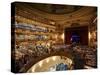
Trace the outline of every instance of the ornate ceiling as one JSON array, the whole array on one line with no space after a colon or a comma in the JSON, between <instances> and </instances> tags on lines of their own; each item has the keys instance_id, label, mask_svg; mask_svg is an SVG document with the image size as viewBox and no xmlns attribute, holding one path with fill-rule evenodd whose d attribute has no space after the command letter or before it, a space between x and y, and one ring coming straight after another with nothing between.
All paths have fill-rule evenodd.
<instances>
[{"instance_id":1,"label":"ornate ceiling","mask_svg":"<svg viewBox=\"0 0 100 75\"><path fill-rule=\"evenodd\" d=\"M80 25L89 25L93 20L96 16L96 7L91 7L87 6L83 7L85 6L79 6L65 5L49 4L32 3L16 3L16 15L19 16L29 19L29 20L33 20L42 24L45 24L53 26L69 27L72 26L73 23L78 23Z\"/></svg>"},{"instance_id":2,"label":"ornate ceiling","mask_svg":"<svg viewBox=\"0 0 100 75\"><path fill-rule=\"evenodd\" d=\"M29 5L33 8L35 8L41 11L52 14L68 14L76 11L80 9L82 7L80 6L72 6L66 5L68 6L64 5L52 4L31 4Z\"/></svg>"}]
</instances>

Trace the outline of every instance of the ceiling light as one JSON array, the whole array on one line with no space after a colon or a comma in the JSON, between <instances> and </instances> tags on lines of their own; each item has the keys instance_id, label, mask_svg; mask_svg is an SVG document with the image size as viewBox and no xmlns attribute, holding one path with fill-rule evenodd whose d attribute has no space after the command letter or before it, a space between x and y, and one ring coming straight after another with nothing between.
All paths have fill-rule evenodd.
<instances>
[{"instance_id":1,"label":"ceiling light","mask_svg":"<svg viewBox=\"0 0 100 75\"><path fill-rule=\"evenodd\" d=\"M46 60L47 64L50 60L48 57Z\"/></svg>"},{"instance_id":2,"label":"ceiling light","mask_svg":"<svg viewBox=\"0 0 100 75\"><path fill-rule=\"evenodd\" d=\"M52 57L53 61L57 60L56 59L56 56Z\"/></svg>"},{"instance_id":3,"label":"ceiling light","mask_svg":"<svg viewBox=\"0 0 100 75\"><path fill-rule=\"evenodd\" d=\"M39 64L40 67L42 67L43 61L40 61Z\"/></svg>"}]
</instances>

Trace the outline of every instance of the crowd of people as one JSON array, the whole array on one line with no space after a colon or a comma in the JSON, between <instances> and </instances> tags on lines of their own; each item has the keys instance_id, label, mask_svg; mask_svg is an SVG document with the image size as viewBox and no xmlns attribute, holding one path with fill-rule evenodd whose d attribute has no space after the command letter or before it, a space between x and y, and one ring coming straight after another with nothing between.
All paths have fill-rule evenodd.
<instances>
[{"instance_id":1,"label":"crowd of people","mask_svg":"<svg viewBox=\"0 0 100 75\"><path fill-rule=\"evenodd\" d=\"M26 64L32 60L30 59L35 59L42 56L42 55L46 55L50 54L51 50L52 52L53 50L51 46L38 44L39 45L34 44L36 45L32 45L31 43L27 45L17 45L15 51L12 51L13 54L11 54L15 56L14 57L12 56L14 60L15 58L15 63L16 71L18 71Z\"/></svg>"},{"instance_id":2,"label":"crowd of people","mask_svg":"<svg viewBox=\"0 0 100 75\"><path fill-rule=\"evenodd\" d=\"M85 65L86 65L96 68L97 66L97 49L95 48L90 47L86 46L75 46L74 48L73 46L73 51L77 53L81 56L82 60L83 58L84 60Z\"/></svg>"},{"instance_id":3,"label":"crowd of people","mask_svg":"<svg viewBox=\"0 0 100 75\"><path fill-rule=\"evenodd\" d=\"M23 46L25 45L16 45L16 48L14 52L11 53L15 53L15 58L14 56L15 61L15 65L16 71L17 72L25 65L29 62L32 60L30 59L35 59L45 55L47 55L54 51L57 52L59 50L68 50L74 52L72 53L76 53L79 54L82 58L83 59L85 60L85 64L88 65L92 66L96 66L96 49L87 47L88 46L82 46L78 45L74 46L60 45L55 45L51 46L43 45L40 44L36 45L37 44L34 45L30 43L30 44Z\"/></svg>"}]
</instances>

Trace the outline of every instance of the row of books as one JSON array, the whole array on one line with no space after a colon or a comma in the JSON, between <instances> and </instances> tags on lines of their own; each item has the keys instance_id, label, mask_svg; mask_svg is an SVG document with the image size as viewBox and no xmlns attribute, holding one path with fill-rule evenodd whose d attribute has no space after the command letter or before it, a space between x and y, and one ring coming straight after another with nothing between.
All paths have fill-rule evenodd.
<instances>
[{"instance_id":1,"label":"row of books","mask_svg":"<svg viewBox=\"0 0 100 75\"><path fill-rule=\"evenodd\" d=\"M16 40L39 40L37 41L42 40L49 40L50 38L50 36L46 35L16 35Z\"/></svg>"},{"instance_id":2,"label":"row of books","mask_svg":"<svg viewBox=\"0 0 100 75\"><path fill-rule=\"evenodd\" d=\"M55 32L53 31L55 30L44 27L34 25L30 25L25 23L26 24L22 23L17 23L19 24L15 24L15 27L20 29L24 29L33 31L36 32L34 31L43 32Z\"/></svg>"}]
</instances>

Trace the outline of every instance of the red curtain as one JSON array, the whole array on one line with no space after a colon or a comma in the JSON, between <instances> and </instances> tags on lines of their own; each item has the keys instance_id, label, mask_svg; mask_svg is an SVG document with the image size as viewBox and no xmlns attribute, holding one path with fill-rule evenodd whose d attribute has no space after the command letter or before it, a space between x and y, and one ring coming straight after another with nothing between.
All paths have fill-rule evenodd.
<instances>
[{"instance_id":1,"label":"red curtain","mask_svg":"<svg viewBox=\"0 0 100 75\"><path fill-rule=\"evenodd\" d=\"M88 45L88 27L86 26L84 27L80 27L68 28L65 29L65 44L71 44L71 37L73 32L75 33L79 33L78 34L80 37L80 44L83 45Z\"/></svg>"}]
</instances>

